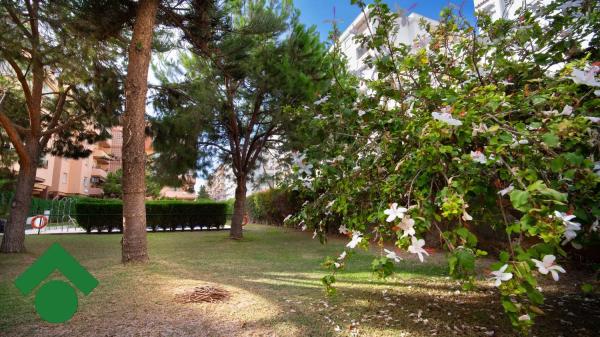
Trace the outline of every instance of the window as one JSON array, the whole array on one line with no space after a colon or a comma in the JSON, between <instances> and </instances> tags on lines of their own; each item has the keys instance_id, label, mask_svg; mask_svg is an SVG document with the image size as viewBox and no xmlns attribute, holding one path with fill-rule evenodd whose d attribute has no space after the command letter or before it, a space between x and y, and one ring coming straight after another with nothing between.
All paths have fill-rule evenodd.
<instances>
[{"instance_id":1,"label":"window","mask_svg":"<svg viewBox=\"0 0 600 337\"><path fill-rule=\"evenodd\" d=\"M84 177L83 180L83 185L84 187L88 187L88 177Z\"/></svg>"},{"instance_id":2,"label":"window","mask_svg":"<svg viewBox=\"0 0 600 337\"><path fill-rule=\"evenodd\" d=\"M66 184L67 182L67 178L68 176L66 172L65 171L62 175L61 182L61 184Z\"/></svg>"}]
</instances>

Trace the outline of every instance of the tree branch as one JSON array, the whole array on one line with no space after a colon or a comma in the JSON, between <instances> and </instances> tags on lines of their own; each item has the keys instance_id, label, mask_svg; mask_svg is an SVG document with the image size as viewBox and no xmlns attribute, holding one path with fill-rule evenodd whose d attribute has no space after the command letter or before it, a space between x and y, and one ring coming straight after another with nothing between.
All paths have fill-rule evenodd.
<instances>
[{"instance_id":1,"label":"tree branch","mask_svg":"<svg viewBox=\"0 0 600 337\"><path fill-rule=\"evenodd\" d=\"M27 38L31 39L32 37L31 33L29 32L18 17L13 7L6 4L4 6L9 14L12 20L16 25L27 37Z\"/></svg>"},{"instance_id":2,"label":"tree branch","mask_svg":"<svg viewBox=\"0 0 600 337\"><path fill-rule=\"evenodd\" d=\"M224 152L229 154L233 154L231 150L229 150L226 148L216 143L210 142L199 142L198 144L200 145L217 147L219 149Z\"/></svg>"},{"instance_id":3,"label":"tree branch","mask_svg":"<svg viewBox=\"0 0 600 337\"><path fill-rule=\"evenodd\" d=\"M84 118L89 116L89 114L83 114L75 117L67 121L61 125L53 128L52 129L48 129L42 133L43 138L44 137L48 137L55 133L59 132L71 126L75 123L82 120Z\"/></svg>"},{"instance_id":4,"label":"tree branch","mask_svg":"<svg viewBox=\"0 0 600 337\"><path fill-rule=\"evenodd\" d=\"M0 103L0 123L4 128L11 142L16 150L22 165L26 168L29 168L30 159L28 155L19 133L12 122L4 113L3 108L3 104L6 94L5 90L1 90Z\"/></svg>"},{"instance_id":5,"label":"tree branch","mask_svg":"<svg viewBox=\"0 0 600 337\"><path fill-rule=\"evenodd\" d=\"M26 78L21 69L14 59L3 53L5 59L9 64L15 73L17 77L17 79L21 85L25 97L26 103L28 110L32 110L32 103L31 105L32 100L31 91L28 83Z\"/></svg>"}]
</instances>

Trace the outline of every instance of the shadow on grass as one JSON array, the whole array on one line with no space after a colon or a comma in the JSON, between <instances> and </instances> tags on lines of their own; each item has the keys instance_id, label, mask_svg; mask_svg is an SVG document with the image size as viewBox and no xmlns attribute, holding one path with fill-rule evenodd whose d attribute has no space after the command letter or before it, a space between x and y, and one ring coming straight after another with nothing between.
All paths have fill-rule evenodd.
<instances>
[{"instance_id":1,"label":"shadow on grass","mask_svg":"<svg viewBox=\"0 0 600 337\"><path fill-rule=\"evenodd\" d=\"M324 256L337 256L344 248L345 241L333 239L324 247L304 233L263 226L251 226L245 233L247 238L241 241L230 241L223 232L193 232L149 235L151 262L145 266L120 266L120 236L86 236L82 235L28 238L29 253L0 257L0 326L9 335L32 335L68 335L91 336L95 334L110 335L144 335L150 329L172 336L198 335L210 336L267 335L326 336L337 335L336 327L348 333L353 319L362 336L431 336L434 332L439 336L483 336L485 331L495 331L496 336L514 336L498 302L498 295L494 289L484 287L472 293L455 293L460 287L456 282L445 278L445 265L402 262L398 268L398 277L387 281L375 280L368 271L372 257L369 252L359 252L349 261L347 270L337 275L339 294L331 298L325 297L320 278L326 273L319 266ZM19 297L11 281L53 242L58 242L70 252L100 280L100 287L89 297L80 297L82 305L74 320L60 327L48 327L33 314L33 300ZM576 335L591 336L600 329L600 304L597 298L588 301L576 296L551 293L547 302L550 306L542 308L548 313L538 319L534 334L540 336ZM193 287L207 282L233 288L237 293L230 303L187 305L174 303L172 287Z\"/></svg>"}]
</instances>

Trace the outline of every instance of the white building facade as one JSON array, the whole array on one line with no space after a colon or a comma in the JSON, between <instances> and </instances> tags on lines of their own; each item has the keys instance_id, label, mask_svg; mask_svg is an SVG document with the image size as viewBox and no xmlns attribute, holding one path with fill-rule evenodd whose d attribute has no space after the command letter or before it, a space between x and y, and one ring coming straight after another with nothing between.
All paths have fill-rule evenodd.
<instances>
[{"instance_id":1,"label":"white building facade","mask_svg":"<svg viewBox=\"0 0 600 337\"><path fill-rule=\"evenodd\" d=\"M355 41L355 37L361 35L368 36L375 28L374 23L367 20L369 12L358 14L355 19L345 30L338 39L342 53L347 57L349 71L360 78L367 79L375 79L375 70L370 68L364 63L368 55L375 56L375 51L368 50ZM394 34L393 41L396 45L401 44L412 45L415 39L428 33L421 26L421 21L436 25L437 21L412 12L410 15L401 15L398 19L398 29Z\"/></svg>"},{"instance_id":2,"label":"white building facade","mask_svg":"<svg viewBox=\"0 0 600 337\"><path fill-rule=\"evenodd\" d=\"M518 9L537 4L546 5L552 2L550 0L474 0L475 12L485 12L491 16L492 20L496 20L501 18L506 19L514 19L518 17Z\"/></svg>"}]
</instances>

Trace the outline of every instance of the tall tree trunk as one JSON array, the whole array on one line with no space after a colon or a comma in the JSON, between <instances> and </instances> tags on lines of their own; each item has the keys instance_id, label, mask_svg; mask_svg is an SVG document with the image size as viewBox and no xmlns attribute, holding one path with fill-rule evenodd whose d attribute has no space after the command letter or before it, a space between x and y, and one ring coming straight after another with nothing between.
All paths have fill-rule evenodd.
<instances>
[{"instance_id":1,"label":"tall tree trunk","mask_svg":"<svg viewBox=\"0 0 600 337\"><path fill-rule=\"evenodd\" d=\"M2 242L0 247L0 251L4 253L20 253L25 251L24 238L25 240L25 225L31 203L33 189L37 171L38 147L34 144L27 144L27 150L31 160L27 161L20 161L20 167L17 179L15 194L12 201L10 213L8 221L5 226Z\"/></svg>"},{"instance_id":2,"label":"tall tree trunk","mask_svg":"<svg viewBox=\"0 0 600 337\"><path fill-rule=\"evenodd\" d=\"M144 147L145 139L145 113L146 97L148 86L147 80L149 63L151 58L151 46L158 4L158 0L141 0L138 5L131 43L129 47L127 76L125 86L126 104L123 122L123 146L122 150L123 166L123 224L122 257L123 263L132 262L142 262L148 260L146 231L145 191L145 166L146 156Z\"/></svg>"},{"instance_id":3,"label":"tall tree trunk","mask_svg":"<svg viewBox=\"0 0 600 337\"><path fill-rule=\"evenodd\" d=\"M235 239L239 239L243 238L242 227L242 223L245 211L246 193L247 190L246 185L246 174L240 172L240 176L236 177L237 187L236 185L234 208L234 212L232 218L230 233L230 238Z\"/></svg>"}]
</instances>

